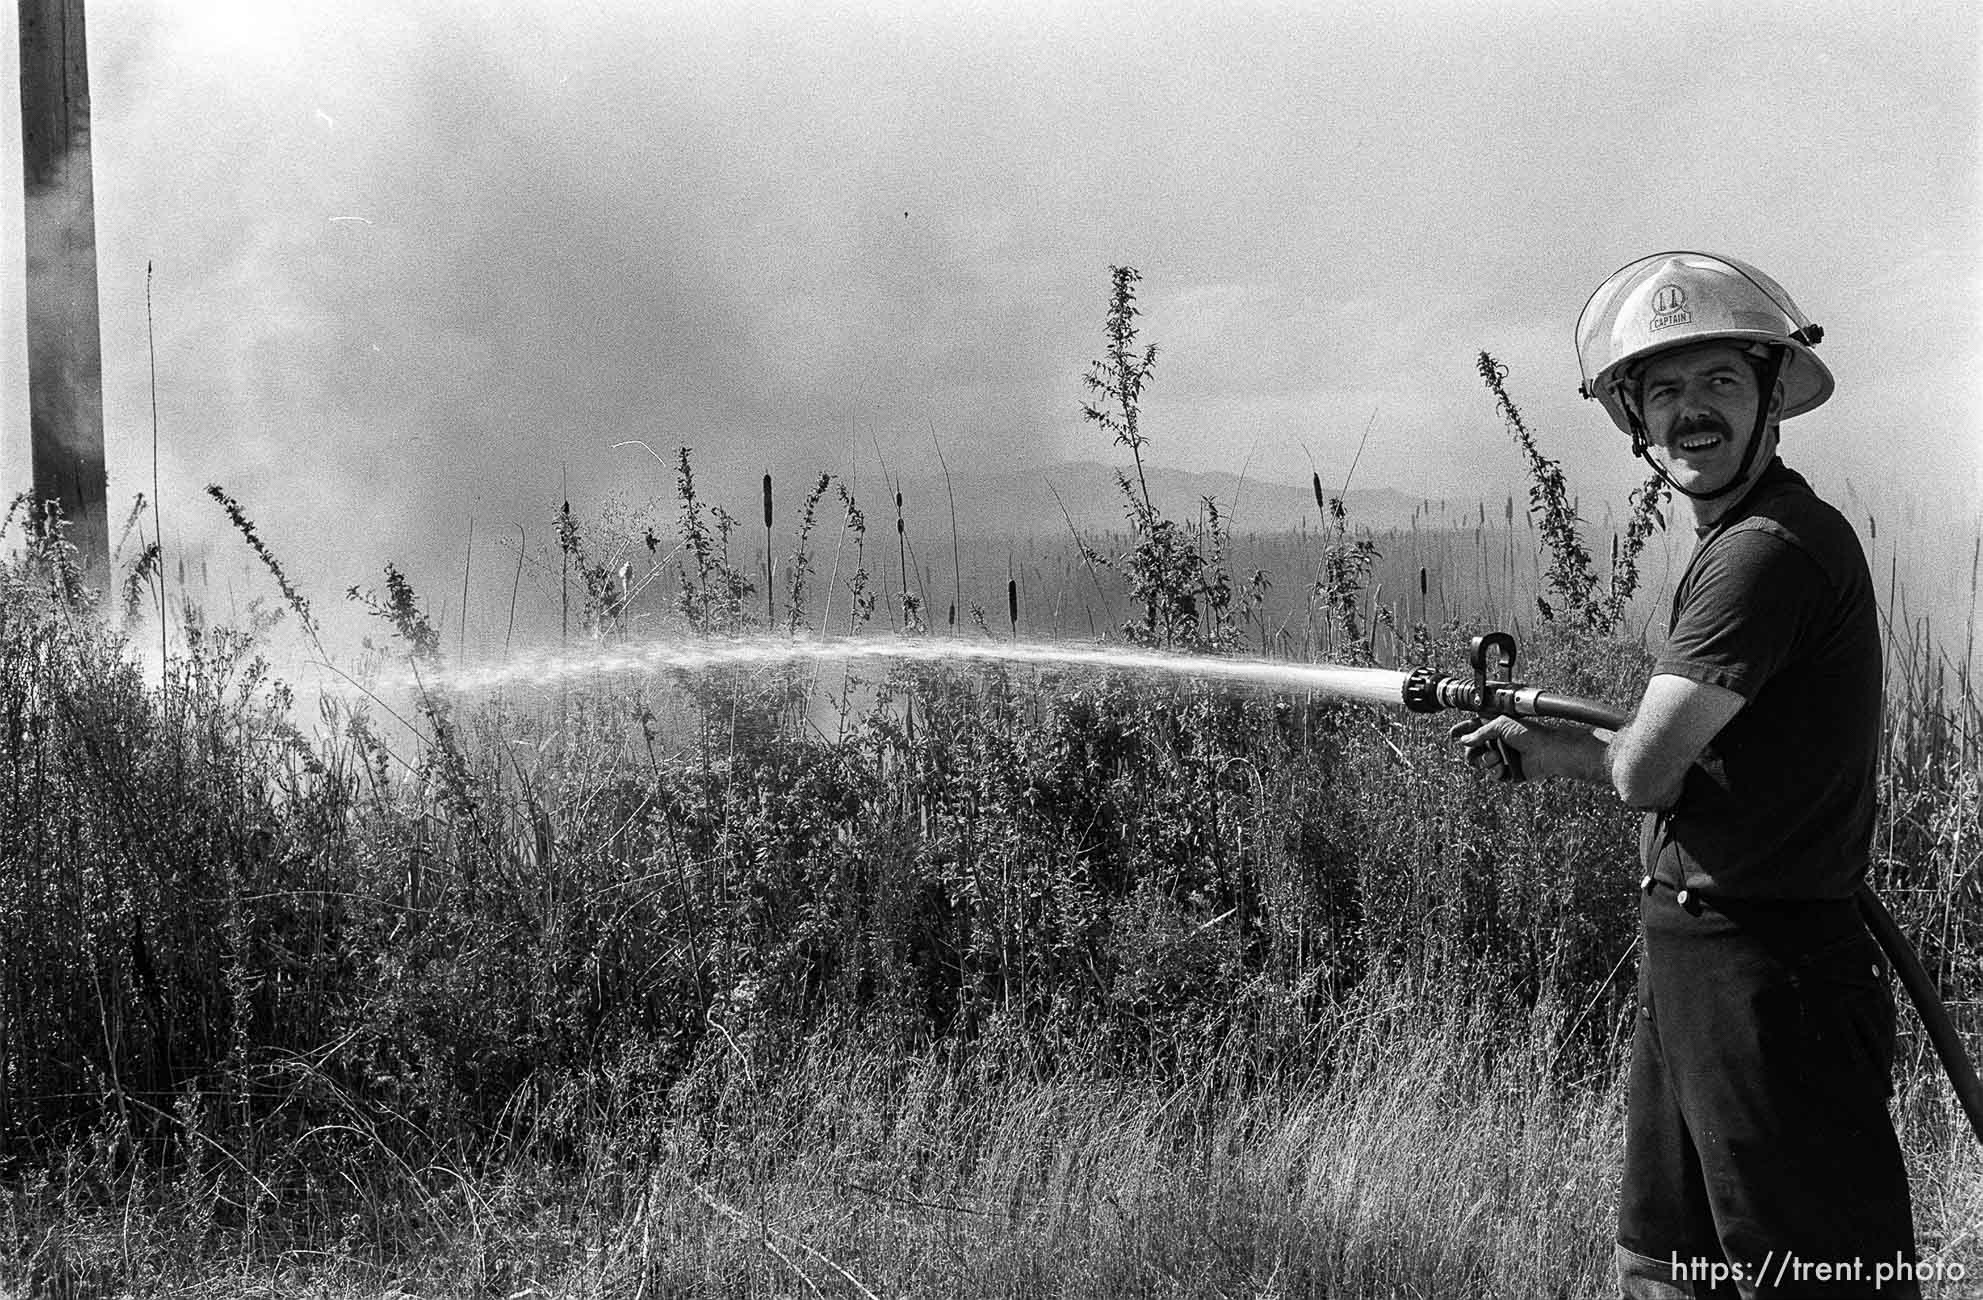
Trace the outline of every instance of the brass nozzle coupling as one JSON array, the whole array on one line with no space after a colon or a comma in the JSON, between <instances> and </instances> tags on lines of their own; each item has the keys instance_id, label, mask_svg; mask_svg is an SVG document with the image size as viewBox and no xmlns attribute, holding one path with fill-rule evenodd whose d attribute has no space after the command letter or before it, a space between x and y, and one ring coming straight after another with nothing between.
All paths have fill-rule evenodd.
<instances>
[{"instance_id":1,"label":"brass nozzle coupling","mask_svg":"<svg viewBox=\"0 0 1983 1300\"><path fill-rule=\"evenodd\" d=\"M1471 680L1421 669L1411 672L1403 687L1403 701L1408 711L1428 713L1448 709L1460 709L1484 715L1517 713L1524 686L1510 679L1517 652L1515 640L1505 632L1495 632L1473 638L1470 647Z\"/></svg>"},{"instance_id":2,"label":"brass nozzle coupling","mask_svg":"<svg viewBox=\"0 0 1983 1300\"><path fill-rule=\"evenodd\" d=\"M1469 684L1445 674L1422 668L1413 671L1407 677L1402 689L1403 702L1408 711L1419 713L1432 713L1455 707L1468 708L1472 707L1453 698L1457 692L1465 692Z\"/></svg>"}]
</instances>

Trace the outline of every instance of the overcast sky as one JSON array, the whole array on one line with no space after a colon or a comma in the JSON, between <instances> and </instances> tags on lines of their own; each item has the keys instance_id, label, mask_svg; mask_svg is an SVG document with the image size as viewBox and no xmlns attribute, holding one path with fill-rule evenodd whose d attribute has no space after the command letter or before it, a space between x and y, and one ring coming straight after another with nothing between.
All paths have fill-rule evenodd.
<instances>
[{"instance_id":1,"label":"overcast sky","mask_svg":"<svg viewBox=\"0 0 1983 1300\"><path fill-rule=\"evenodd\" d=\"M748 517L758 474L922 469L935 431L956 470L1113 458L1081 413L1083 371L1100 352L1110 264L1140 267L1144 337L1161 348L1144 421L1156 462L1305 482L1311 461L1333 483L1370 427L1357 484L1467 499L1521 489L1520 463L1472 369L1481 348L1500 356L1531 422L1587 498L1619 499L1639 475L1596 405L1578 401L1571 326L1588 292L1620 263L1663 248L1699 248L1756 262L1824 326L1837 397L1787 427L1785 455L1826 490L1973 516L1983 476L1983 249L1979 249L1979 23L1974 3L1168 5L346 3L89 0L97 217L112 520L151 482L144 267L151 261L166 532L210 536L217 521L199 486L222 481L326 599L395 558L418 573L458 572L465 525L541 527L565 482L585 510L616 488L669 489L655 460L618 442L691 446L715 495ZM18 119L1 127L0 488L27 483ZM9 5L0 72L16 73Z\"/></svg>"}]
</instances>

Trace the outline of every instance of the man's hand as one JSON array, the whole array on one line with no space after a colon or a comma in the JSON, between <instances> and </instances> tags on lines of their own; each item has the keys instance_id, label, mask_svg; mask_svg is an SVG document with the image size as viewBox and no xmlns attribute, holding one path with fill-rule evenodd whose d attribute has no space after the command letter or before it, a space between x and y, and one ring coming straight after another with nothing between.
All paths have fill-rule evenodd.
<instances>
[{"instance_id":1,"label":"man's hand","mask_svg":"<svg viewBox=\"0 0 1983 1300\"><path fill-rule=\"evenodd\" d=\"M1487 720L1471 719L1455 724L1448 733L1463 747L1469 763L1491 777L1503 780L1512 777L1503 752L1514 757L1521 771L1517 779L1538 780L1557 775L1598 782L1608 781L1604 763L1605 744L1593 733L1578 727L1555 727L1501 715Z\"/></svg>"},{"instance_id":2,"label":"man's hand","mask_svg":"<svg viewBox=\"0 0 1983 1300\"><path fill-rule=\"evenodd\" d=\"M1468 764L1495 780L1539 779L1544 776L1542 752L1548 738L1547 729L1504 716L1483 720L1471 719L1454 724L1448 734L1462 746Z\"/></svg>"}]
</instances>

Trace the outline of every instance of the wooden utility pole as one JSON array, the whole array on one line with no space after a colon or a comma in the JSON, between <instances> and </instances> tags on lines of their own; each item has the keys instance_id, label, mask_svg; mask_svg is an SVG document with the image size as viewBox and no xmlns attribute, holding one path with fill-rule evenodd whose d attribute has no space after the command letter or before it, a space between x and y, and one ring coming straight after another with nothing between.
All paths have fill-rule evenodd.
<instances>
[{"instance_id":1,"label":"wooden utility pole","mask_svg":"<svg viewBox=\"0 0 1983 1300\"><path fill-rule=\"evenodd\" d=\"M26 305L33 485L36 500L59 502L87 580L101 591L109 586L108 532L88 77L83 0L19 0L20 72L25 193Z\"/></svg>"}]
</instances>

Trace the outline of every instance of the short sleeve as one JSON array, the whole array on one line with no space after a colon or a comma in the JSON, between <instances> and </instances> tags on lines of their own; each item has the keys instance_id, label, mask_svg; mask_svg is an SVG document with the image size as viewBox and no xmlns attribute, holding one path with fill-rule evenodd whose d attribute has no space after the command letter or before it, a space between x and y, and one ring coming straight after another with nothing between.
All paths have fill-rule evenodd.
<instances>
[{"instance_id":1,"label":"short sleeve","mask_svg":"<svg viewBox=\"0 0 1983 1300\"><path fill-rule=\"evenodd\" d=\"M1701 556L1687 582L1666 644L1656 659L1653 671L1732 690L1751 701L1807 640L1813 621L1830 600L1829 584L1816 560L1790 540L1765 529L1745 528L1717 538Z\"/></svg>"}]
</instances>

